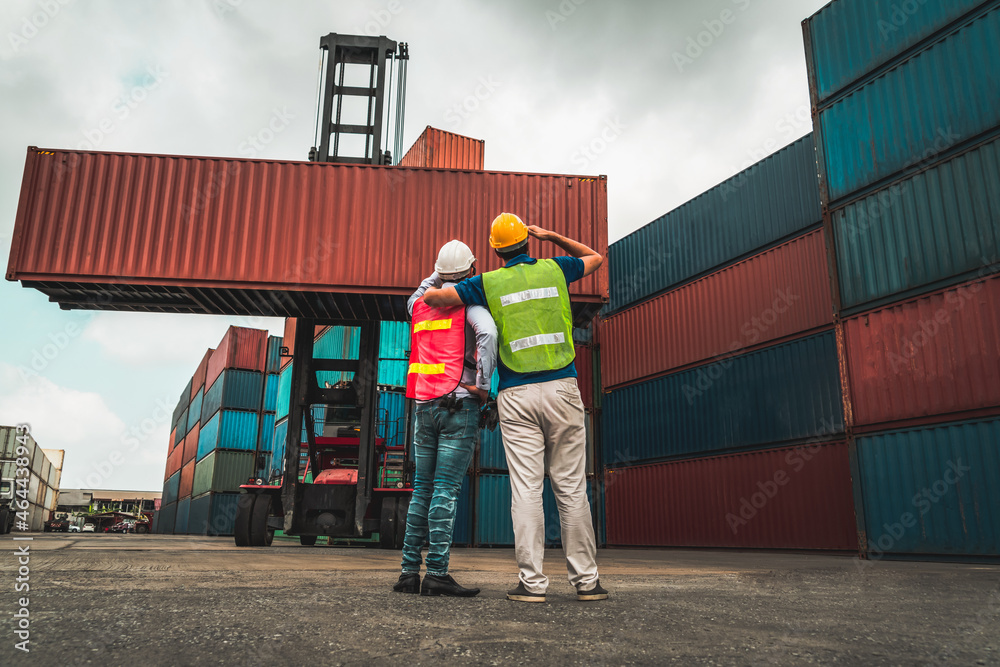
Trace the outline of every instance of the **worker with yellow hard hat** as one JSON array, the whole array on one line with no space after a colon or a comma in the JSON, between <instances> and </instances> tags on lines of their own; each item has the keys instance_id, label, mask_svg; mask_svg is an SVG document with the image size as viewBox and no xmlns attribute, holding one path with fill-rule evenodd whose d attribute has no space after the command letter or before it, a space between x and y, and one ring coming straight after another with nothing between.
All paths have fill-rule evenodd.
<instances>
[{"instance_id":1,"label":"worker with yellow hard hat","mask_svg":"<svg viewBox=\"0 0 1000 667\"><path fill-rule=\"evenodd\" d=\"M514 213L501 213L492 222L489 243L505 264L503 268L464 280L453 286L425 291L424 302L435 307L480 305L488 308L498 328L499 390L497 401L503 442L508 462L512 495L511 509L515 536L515 553L520 572L518 586L507 593L508 599L525 602L544 602L548 581L542 570L545 536L542 491L546 464L558 507L570 584L576 589L579 600L605 600L609 593L601 587L596 562L596 546L585 479L585 412L577 381L568 285L600 269L604 257L583 244L537 226L528 226ZM534 260L528 253L528 237L554 244L570 255Z\"/></svg>"}]
</instances>

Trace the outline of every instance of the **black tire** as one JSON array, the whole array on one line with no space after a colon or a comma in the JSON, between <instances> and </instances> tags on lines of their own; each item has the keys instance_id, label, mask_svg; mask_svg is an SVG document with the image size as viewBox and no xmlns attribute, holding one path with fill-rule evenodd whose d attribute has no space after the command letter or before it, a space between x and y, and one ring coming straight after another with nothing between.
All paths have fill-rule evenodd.
<instances>
[{"instance_id":1,"label":"black tire","mask_svg":"<svg viewBox=\"0 0 1000 667\"><path fill-rule=\"evenodd\" d=\"M253 506L250 525L250 546L268 546L272 545L274 531L268 528L267 523L270 513L272 502L272 497L268 494L261 494L257 496Z\"/></svg>"},{"instance_id":2,"label":"black tire","mask_svg":"<svg viewBox=\"0 0 1000 667\"><path fill-rule=\"evenodd\" d=\"M398 520L397 498L387 497L382 498L381 510L379 540L380 548L392 550L396 548L396 536Z\"/></svg>"},{"instance_id":3,"label":"black tire","mask_svg":"<svg viewBox=\"0 0 1000 667\"><path fill-rule=\"evenodd\" d=\"M246 547L251 545L250 530L253 513L254 502L256 498L255 494L246 493L239 496L234 528L234 536L236 547Z\"/></svg>"},{"instance_id":4,"label":"black tire","mask_svg":"<svg viewBox=\"0 0 1000 667\"><path fill-rule=\"evenodd\" d=\"M314 546L317 541L317 535L300 535L300 544L304 546Z\"/></svg>"},{"instance_id":5,"label":"black tire","mask_svg":"<svg viewBox=\"0 0 1000 667\"><path fill-rule=\"evenodd\" d=\"M400 496L397 500L397 515L396 538L396 550L403 550L406 529L406 521L409 505L409 497Z\"/></svg>"},{"instance_id":6,"label":"black tire","mask_svg":"<svg viewBox=\"0 0 1000 667\"><path fill-rule=\"evenodd\" d=\"M146 534L150 531L149 530L148 526L144 525L143 525L136 526L135 531L138 534Z\"/></svg>"}]
</instances>

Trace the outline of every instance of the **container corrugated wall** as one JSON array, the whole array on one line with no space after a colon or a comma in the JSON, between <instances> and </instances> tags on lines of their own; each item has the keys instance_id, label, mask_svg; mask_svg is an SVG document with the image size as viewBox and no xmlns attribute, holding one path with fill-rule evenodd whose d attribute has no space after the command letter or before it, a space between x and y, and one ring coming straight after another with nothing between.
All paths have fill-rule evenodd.
<instances>
[{"instance_id":1,"label":"container corrugated wall","mask_svg":"<svg viewBox=\"0 0 1000 667\"><path fill-rule=\"evenodd\" d=\"M607 181L602 177L400 168L363 165L46 150L29 148L7 277L27 282L68 307L87 307L99 295L101 308L238 315L308 316L406 320L405 300L423 278L442 243L453 238L465 239L479 259L481 273L502 266L488 247L487 224L500 211L514 212L529 222L576 239L604 254L607 247ZM599 271L569 286L573 300L594 310L607 294L607 271ZM556 245L542 244L540 252L563 253ZM331 260L351 248L352 261ZM219 178L226 179L230 186L218 189ZM260 362L250 368L263 371L263 349ZM365 230L363 243L356 237L359 229Z\"/></svg>"},{"instance_id":2,"label":"container corrugated wall","mask_svg":"<svg viewBox=\"0 0 1000 667\"><path fill-rule=\"evenodd\" d=\"M381 385L400 387L405 387L408 367L410 334L409 324L405 322L381 322L380 327L379 357L377 373L377 382Z\"/></svg>"},{"instance_id":3,"label":"container corrugated wall","mask_svg":"<svg viewBox=\"0 0 1000 667\"><path fill-rule=\"evenodd\" d=\"M244 484L255 474L255 454L251 452L227 451L216 451L209 454L198 462L194 473L193 496L198 496L210 491L217 492L231 492L238 491L240 485Z\"/></svg>"},{"instance_id":4,"label":"container corrugated wall","mask_svg":"<svg viewBox=\"0 0 1000 667\"><path fill-rule=\"evenodd\" d=\"M200 421L202 407L204 396L203 390L199 390L193 398L189 407L186 433L190 432Z\"/></svg>"},{"instance_id":5,"label":"container corrugated wall","mask_svg":"<svg viewBox=\"0 0 1000 667\"><path fill-rule=\"evenodd\" d=\"M472 486L470 477L467 474L463 479L460 489L457 503L454 528L452 541L454 545L470 545L472 542L472 530L473 508Z\"/></svg>"},{"instance_id":6,"label":"container corrugated wall","mask_svg":"<svg viewBox=\"0 0 1000 667\"><path fill-rule=\"evenodd\" d=\"M202 428L199 439L197 457L199 461L214 449L243 450L253 451L256 447L259 414L252 412L222 410L206 423Z\"/></svg>"},{"instance_id":7,"label":"container corrugated wall","mask_svg":"<svg viewBox=\"0 0 1000 667\"><path fill-rule=\"evenodd\" d=\"M188 528L190 505L190 498L186 498L176 503L176 515L174 529L174 534L188 534Z\"/></svg>"},{"instance_id":8,"label":"container corrugated wall","mask_svg":"<svg viewBox=\"0 0 1000 667\"><path fill-rule=\"evenodd\" d=\"M283 344L283 337L269 336L267 344L266 373L277 373L280 371L281 359L280 351Z\"/></svg>"},{"instance_id":9,"label":"container corrugated wall","mask_svg":"<svg viewBox=\"0 0 1000 667\"><path fill-rule=\"evenodd\" d=\"M206 352L198 366L192 378L192 392L191 399L194 400L194 394L203 389L208 389L205 386L205 381L207 373L207 368L208 362L215 350L210 348Z\"/></svg>"},{"instance_id":10,"label":"container corrugated wall","mask_svg":"<svg viewBox=\"0 0 1000 667\"><path fill-rule=\"evenodd\" d=\"M170 476L164 484L161 498L164 504L168 504L176 502L179 496L180 474L179 472Z\"/></svg>"},{"instance_id":11,"label":"container corrugated wall","mask_svg":"<svg viewBox=\"0 0 1000 667\"><path fill-rule=\"evenodd\" d=\"M482 170L484 166L484 141L427 126L411 147L399 161L398 165L402 167L421 167Z\"/></svg>"},{"instance_id":12,"label":"container corrugated wall","mask_svg":"<svg viewBox=\"0 0 1000 667\"><path fill-rule=\"evenodd\" d=\"M977 281L863 314L844 321L845 354L855 428L976 410L1000 410L1000 276L983 281Z\"/></svg>"},{"instance_id":13,"label":"container corrugated wall","mask_svg":"<svg viewBox=\"0 0 1000 667\"><path fill-rule=\"evenodd\" d=\"M854 550L858 548L848 450L845 442L743 453L611 470L605 472L605 495L607 538L609 545Z\"/></svg>"},{"instance_id":14,"label":"container corrugated wall","mask_svg":"<svg viewBox=\"0 0 1000 667\"><path fill-rule=\"evenodd\" d=\"M479 466L482 469L495 470L508 470L508 465L506 459L502 438L501 430L499 426L493 431L482 429L479 433Z\"/></svg>"},{"instance_id":15,"label":"container corrugated wall","mask_svg":"<svg viewBox=\"0 0 1000 667\"><path fill-rule=\"evenodd\" d=\"M938 0L907 4L894 0L833 0L806 21L809 25L807 49L815 63L815 100L822 103L839 91L858 80L976 7L983 4L983 0Z\"/></svg>"},{"instance_id":16,"label":"container corrugated wall","mask_svg":"<svg viewBox=\"0 0 1000 667\"><path fill-rule=\"evenodd\" d=\"M511 514L511 492L509 476L502 474L482 474L477 477L478 496L475 501L476 521L475 532L477 545L505 546L514 545L513 524ZM545 517L545 541L547 545L559 544L561 537L561 531L559 517L549 479L545 478L543 484L543 510ZM592 485L588 479L587 488L588 500L593 508Z\"/></svg>"},{"instance_id":17,"label":"container corrugated wall","mask_svg":"<svg viewBox=\"0 0 1000 667\"><path fill-rule=\"evenodd\" d=\"M292 368L293 362L290 362L281 372L279 376L278 389L276 400L276 418L279 420L288 416L290 405Z\"/></svg>"},{"instance_id":18,"label":"container corrugated wall","mask_svg":"<svg viewBox=\"0 0 1000 667\"><path fill-rule=\"evenodd\" d=\"M820 223L822 218L812 135L808 135L608 247L611 295L607 309L611 312L675 286Z\"/></svg>"},{"instance_id":19,"label":"container corrugated wall","mask_svg":"<svg viewBox=\"0 0 1000 667\"><path fill-rule=\"evenodd\" d=\"M158 534L174 534L175 528L175 523L177 512L177 503L168 503L161 506L157 513L157 523L156 530Z\"/></svg>"},{"instance_id":20,"label":"container corrugated wall","mask_svg":"<svg viewBox=\"0 0 1000 667\"><path fill-rule=\"evenodd\" d=\"M942 152L955 144L967 141L1000 125L1000 54L1000 9L994 2L992 8L945 37L906 59L856 90L819 110L817 130L821 143L823 175L830 204Z\"/></svg>"},{"instance_id":21,"label":"container corrugated wall","mask_svg":"<svg viewBox=\"0 0 1000 667\"><path fill-rule=\"evenodd\" d=\"M183 466L179 472L180 478L178 489L178 499L183 499L192 495L192 491L196 466L194 461Z\"/></svg>"},{"instance_id":22,"label":"container corrugated wall","mask_svg":"<svg viewBox=\"0 0 1000 667\"><path fill-rule=\"evenodd\" d=\"M406 445L406 398L404 393L391 391L379 391L378 396L378 412L376 416L377 426L377 437L385 439L388 446L398 447Z\"/></svg>"},{"instance_id":23,"label":"container corrugated wall","mask_svg":"<svg viewBox=\"0 0 1000 667\"><path fill-rule=\"evenodd\" d=\"M201 419L204 424L221 409L233 409L253 411L260 411L263 392L264 377L260 372L232 369L227 369L221 373L212 385L207 394L201 411Z\"/></svg>"},{"instance_id":24,"label":"container corrugated wall","mask_svg":"<svg viewBox=\"0 0 1000 667\"><path fill-rule=\"evenodd\" d=\"M200 421L189 433L185 438L182 444L183 445L181 461L183 465L195 459L200 438Z\"/></svg>"},{"instance_id":25,"label":"container corrugated wall","mask_svg":"<svg viewBox=\"0 0 1000 667\"><path fill-rule=\"evenodd\" d=\"M620 389L605 395L602 414L604 465L618 465L732 449L757 447L843 433L844 423L836 343L834 331L819 334Z\"/></svg>"},{"instance_id":26,"label":"container corrugated wall","mask_svg":"<svg viewBox=\"0 0 1000 667\"><path fill-rule=\"evenodd\" d=\"M216 350L209 359L206 375L206 385L211 387L225 369L238 369L263 372L266 362L268 333L262 330L231 326L227 331Z\"/></svg>"},{"instance_id":27,"label":"container corrugated wall","mask_svg":"<svg viewBox=\"0 0 1000 667\"><path fill-rule=\"evenodd\" d=\"M896 295L905 293L988 267L1000 260L1000 175L1000 140L993 140L831 212L831 217L842 308L847 311Z\"/></svg>"},{"instance_id":28,"label":"container corrugated wall","mask_svg":"<svg viewBox=\"0 0 1000 667\"><path fill-rule=\"evenodd\" d=\"M190 534L217 536L226 536L233 535L238 501L240 493L207 493L191 499L188 528Z\"/></svg>"},{"instance_id":29,"label":"container corrugated wall","mask_svg":"<svg viewBox=\"0 0 1000 667\"><path fill-rule=\"evenodd\" d=\"M817 230L602 320L601 379L606 389L828 325L833 324L833 311L823 231Z\"/></svg>"},{"instance_id":30,"label":"container corrugated wall","mask_svg":"<svg viewBox=\"0 0 1000 667\"><path fill-rule=\"evenodd\" d=\"M263 411L268 412L276 412L277 400L279 381L279 375L276 373L270 373L266 375L264 396Z\"/></svg>"},{"instance_id":31,"label":"container corrugated wall","mask_svg":"<svg viewBox=\"0 0 1000 667\"><path fill-rule=\"evenodd\" d=\"M999 556L1000 550L1000 419L959 422L930 427L875 434L858 438L857 451L870 557L887 554L967 555Z\"/></svg>"}]
</instances>

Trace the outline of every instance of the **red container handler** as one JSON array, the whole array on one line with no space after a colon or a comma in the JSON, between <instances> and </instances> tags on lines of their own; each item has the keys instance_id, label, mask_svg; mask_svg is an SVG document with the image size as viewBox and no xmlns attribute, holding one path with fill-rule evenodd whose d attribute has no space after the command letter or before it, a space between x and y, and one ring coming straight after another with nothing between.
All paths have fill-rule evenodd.
<instances>
[{"instance_id":1,"label":"red container handler","mask_svg":"<svg viewBox=\"0 0 1000 667\"><path fill-rule=\"evenodd\" d=\"M421 167L482 170L484 166L484 141L427 126L400 161L398 166L407 167Z\"/></svg>"},{"instance_id":2,"label":"red container handler","mask_svg":"<svg viewBox=\"0 0 1000 667\"><path fill-rule=\"evenodd\" d=\"M268 332L264 330L253 329L231 326L220 342L218 347L208 360L205 382L205 386L210 388L222 371L229 368L247 370L253 370L263 372L266 362L266 355Z\"/></svg>"},{"instance_id":3,"label":"red container handler","mask_svg":"<svg viewBox=\"0 0 1000 667\"><path fill-rule=\"evenodd\" d=\"M520 215L525 221L579 240L602 254L607 252L607 180L601 177L136 154L32 149L28 152L6 277L42 291L63 308L406 321L406 299L429 271L441 245L453 238L465 240L479 259L480 273L502 266L488 245L489 222L502 210ZM603 269L569 286L579 321L591 318L608 295L608 272ZM566 254L556 245L531 241L530 251L540 257Z\"/></svg>"},{"instance_id":4,"label":"red container handler","mask_svg":"<svg viewBox=\"0 0 1000 667\"><path fill-rule=\"evenodd\" d=\"M196 463L192 461L181 468L181 473L178 496L178 500L190 497L192 492L194 475L195 471Z\"/></svg>"},{"instance_id":5,"label":"red container handler","mask_svg":"<svg viewBox=\"0 0 1000 667\"><path fill-rule=\"evenodd\" d=\"M600 330L602 387L606 390L737 352L741 352L830 325L833 321L833 309L823 230L816 230L602 320Z\"/></svg>"},{"instance_id":6,"label":"red container handler","mask_svg":"<svg viewBox=\"0 0 1000 667\"><path fill-rule=\"evenodd\" d=\"M605 470L605 495L608 545L637 546L720 547L857 551L858 544L847 443L841 442L769 450Z\"/></svg>"},{"instance_id":7,"label":"red container handler","mask_svg":"<svg viewBox=\"0 0 1000 667\"><path fill-rule=\"evenodd\" d=\"M203 387L207 390L210 386L205 383L208 363L215 350L210 348L206 352L198 366L192 378L192 387L190 397L192 401L199 391Z\"/></svg>"},{"instance_id":8,"label":"red container handler","mask_svg":"<svg viewBox=\"0 0 1000 667\"><path fill-rule=\"evenodd\" d=\"M844 320L845 360L848 375L855 431L868 431L968 418L1000 412L1000 275L969 282L875 310Z\"/></svg>"}]
</instances>

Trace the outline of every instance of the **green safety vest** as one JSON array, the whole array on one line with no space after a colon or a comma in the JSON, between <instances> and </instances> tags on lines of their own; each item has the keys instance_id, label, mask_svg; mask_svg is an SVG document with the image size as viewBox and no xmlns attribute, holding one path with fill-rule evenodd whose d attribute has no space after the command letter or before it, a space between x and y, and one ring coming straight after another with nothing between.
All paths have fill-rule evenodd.
<instances>
[{"instance_id":1,"label":"green safety vest","mask_svg":"<svg viewBox=\"0 0 1000 667\"><path fill-rule=\"evenodd\" d=\"M488 306L497 326L500 359L508 369L520 373L529 373L561 369L573 362L576 354L572 338L572 315L568 289L563 271L556 262L550 259L540 259L533 264L522 263L483 274L482 279Z\"/></svg>"}]
</instances>

